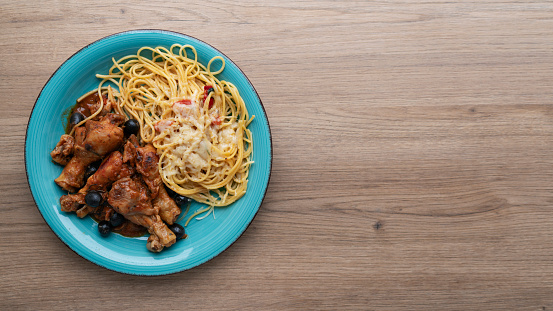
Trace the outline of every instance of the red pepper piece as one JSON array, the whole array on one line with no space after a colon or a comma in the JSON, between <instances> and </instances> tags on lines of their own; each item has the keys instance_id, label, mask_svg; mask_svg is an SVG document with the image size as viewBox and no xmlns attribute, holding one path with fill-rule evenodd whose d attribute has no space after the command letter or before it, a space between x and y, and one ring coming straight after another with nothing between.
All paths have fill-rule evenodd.
<instances>
[{"instance_id":1,"label":"red pepper piece","mask_svg":"<svg viewBox=\"0 0 553 311\"><path fill-rule=\"evenodd\" d=\"M221 125L223 120L222 119L220 116L218 116L214 118L212 123L216 125Z\"/></svg>"},{"instance_id":2,"label":"red pepper piece","mask_svg":"<svg viewBox=\"0 0 553 311\"><path fill-rule=\"evenodd\" d=\"M184 100L180 100L174 103L175 104L191 105L192 104L191 100L187 99L182 99Z\"/></svg>"},{"instance_id":3,"label":"red pepper piece","mask_svg":"<svg viewBox=\"0 0 553 311\"><path fill-rule=\"evenodd\" d=\"M204 103L207 98L209 94L210 93L214 91L213 87L209 85L205 85L204 88ZM213 96L210 100L208 108L209 107L211 109L214 103L214 99Z\"/></svg>"}]
</instances>

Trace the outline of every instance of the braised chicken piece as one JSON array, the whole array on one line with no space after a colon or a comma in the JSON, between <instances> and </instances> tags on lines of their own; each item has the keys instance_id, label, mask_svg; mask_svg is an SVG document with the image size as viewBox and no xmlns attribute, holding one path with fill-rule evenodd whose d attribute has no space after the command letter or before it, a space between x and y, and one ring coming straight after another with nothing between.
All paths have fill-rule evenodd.
<instances>
[{"instance_id":1,"label":"braised chicken piece","mask_svg":"<svg viewBox=\"0 0 553 311\"><path fill-rule=\"evenodd\" d=\"M97 209L87 205L84 205L84 206L77 210L75 212L79 218L83 218L89 214L94 212Z\"/></svg>"},{"instance_id":2,"label":"braised chicken piece","mask_svg":"<svg viewBox=\"0 0 553 311\"><path fill-rule=\"evenodd\" d=\"M148 186L151 192L152 204L159 209L159 214L163 221L171 225L181 213L180 209L174 201L168 194L163 186L161 186L162 182L157 165L159 158L155 152L155 148L151 145L147 145L144 147L139 147L136 137L132 135L124 146L123 159L124 162L135 163L138 171L140 172L144 180Z\"/></svg>"},{"instance_id":3,"label":"braised chicken piece","mask_svg":"<svg viewBox=\"0 0 553 311\"><path fill-rule=\"evenodd\" d=\"M60 187L67 191L74 192L83 185L83 179L86 167L92 163L101 159L102 157L115 150L122 144L124 137L123 130L118 126L124 122L124 117L117 114L108 114L99 121L90 120L86 122L84 130L78 127L75 132L75 138L74 155L64 168L61 174L55 181Z\"/></svg>"},{"instance_id":4,"label":"braised chicken piece","mask_svg":"<svg viewBox=\"0 0 553 311\"><path fill-rule=\"evenodd\" d=\"M54 162L66 166L69 161L73 155L74 151L74 146L75 142L74 137L70 135L65 134L61 136L60 140L54 149L50 154Z\"/></svg>"},{"instance_id":5,"label":"braised chicken piece","mask_svg":"<svg viewBox=\"0 0 553 311\"><path fill-rule=\"evenodd\" d=\"M176 242L176 236L167 226L161 219L159 215L153 215L149 216L141 215L132 215L130 216L124 216L129 220L134 223L142 226L146 228L150 234L155 235L163 247L168 247L172 245Z\"/></svg>"},{"instance_id":6,"label":"braised chicken piece","mask_svg":"<svg viewBox=\"0 0 553 311\"><path fill-rule=\"evenodd\" d=\"M75 144L76 145L80 145L82 146L86 137L86 128L84 127L77 127L74 132Z\"/></svg>"},{"instance_id":7,"label":"braised chicken piece","mask_svg":"<svg viewBox=\"0 0 553 311\"><path fill-rule=\"evenodd\" d=\"M148 185L153 198L152 203L156 208L159 208L159 215L163 221L171 225L175 222L181 211L173 199L169 195L163 186L161 186L162 181L157 168L157 163L159 160L158 154L153 154L151 145L141 148L140 147L136 148L133 142L133 137L136 138L133 134L125 145L123 153L123 162L136 163L137 170L141 173L144 181ZM153 162L147 158L154 159L155 166L150 163ZM138 140L134 142L138 145ZM155 192L157 189L157 196Z\"/></svg>"},{"instance_id":8,"label":"braised chicken piece","mask_svg":"<svg viewBox=\"0 0 553 311\"><path fill-rule=\"evenodd\" d=\"M139 178L134 178L126 177L114 182L108 196L108 201L111 206L113 206L116 211L124 216L133 215L151 215L158 214L159 210L152 205L150 197L147 188Z\"/></svg>"},{"instance_id":9,"label":"braised chicken piece","mask_svg":"<svg viewBox=\"0 0 553 311\"><path fill-rule=\"evenodd\" d=\"M148 195L147 187L143 184L141 178L132 178L126 177L114 182L108 196L108 203L113 207L115 211L122 215L127 219L132 222L147 228L148 232L157 236L162 246L166 247L172 245L177 240L174 234L161 219L159 215L159 210L152 204Z\"/></svg>"},{"instance_id":10,"label":"braised chicken piece","mask_svg":"<svg viewBox=\"0 0 553 311\"><path fill-rule=\"evenodd\" d=\"M77 194L72 194L64 195L60 197L60 201L61 211L66 212L73 212L78 210L82 205L86 204L84 199L86 194L87 193L75 193Z\"/></svg>"},{"instance_id":11,"label":"braised chicken piece","mask_svg":"<svg viewBox=\"0 0 553 311\"><path fill-rule=\"evenodd\" d=\"M130 137L129 139L124 146L123 155L123 162L128 163L134 167L135 167L136 163L136 146L138 146L139 146L137 141L137 145L132 144ZM133 134L131 138L136 138Z\"/></svg>"},{"instance_id":12,"label":"braised chicken piece","mask_svg":"<svg viewBox=\"0 0 553 311\"><path fill-rule=\"evenodd\" d=\"M79 127L75 129L74 137L73 156L69 161L62 172L62 174L54 181L66 191L75 192L79 186L76 186L81 183L79 180L84 174L86 168L89 164L101 159L101 157L93 153L86 150L82 147L86 136L86 127Z\"/></svg>"},{"instance_id":13,"label":"braised chicken piece","mask_svg":"<svg viewBox=\"0 0 553 311\"><path fill-rule=\"evenodd\" d=\"M106 191L111 184L116 181L123 178L132 176L135 172L134 168L123 162L123 155L118 151L114 151L103 161L96 172L87 180L86 185L78 192L88 192L89 190Z\"/></svg>"},{"instance_id":14,"label":"braised chicken piece","mask_svg":"<svg viewBox=\"0 0 553 311\"><path fill-rule=\"evenodd\" d=\"M124 147L123 157L123 161L131 163L136 166L137 171L142 175L144 181L148 186L153 198L157 197L158 192L162 183L158 168L159 157L155 148L150 143L143 147L140 146L135 135L131 135Z\"/></svg>"},{"instance_id":15,"label":"braised chicken piece","mask_svg":"<svg viewBox=\"0 0 553 311\"><path fill-rule=\"evenodd\" d=\"M102 110L99 115L101 116L105 116L105 115L109 114L113 107L113 103L105 97L104 98L104 105L102 109Z\"/></svg>"},{"instance_id":16,"label":"braised chicken piece","mask_svg":"<svg viewBox=\"0 0 553 311\"><path fill-rule=\"evenodd\" d=\"M85 149L93 152L101 156L103 156L118 148L122 144L124 137L123 129L118 126L124 123L124 116L117 114L108 114L97 121L90 120L85 123L86 133L86 137L84 141L84 145Z\"/></svg>"},{"instance_id":17,"label":"braised chicken piece","mask_svg":"<svg viewBox=\"0 0 553 311\"><path fill-rule=\"evenodd\" d=\"M144 181L148 186L152 194L153 198L157 197L160 187L162 184L161 176L160 176L158 168L159 157L156 150L154 146L148 143L145 147L137 147L136 150L137 154L136 159L136 168L138 172L142 175Z\"/></svg>"},{"instance_id":18,"label":"braised chicken piece","mask_svg":"<svg viewBox=\"0 0 553 311\"><path fill-rule=\"evenodd\" d=\"M124 163L122 154L118 151L114 151L104 160L96 172L90 177L88 179L84 187L80 189L78 193L74 194L63 195L60 199L61 210L66 212L77 211L78 216L82 218L94 209L86 206L79 209L81 205L85 204L84 197L89 190L99 191L105 194L112 183L122 178L132 176L135 172L134 168Z\"/></svg>"},{"instance_id":19,"label":"braised chicken piece","mask_svg":"<svg viewBox=\"0 0 553 311\"><path fill-rule=\"evenodd\" d=\"M181 210L167 192L164 186L160 186L159 189L158 196L154 199L153 199L152 203L155 207L159 209L159 214L162 220L166 222L167 224L172 225L176 220L180 214Z\"/></svg>"},{"instance_id":20,"label":"braised chicken piece","mask_svg":"<svg viewBox=\"0 0 553 311\"><path fill-rule=\"evenodd\" d=\"M151 234L148 239L147 242L147 249L152 252L160 252L162 251L164 247L161 243L159 239L155 234Z\"/></svg>"},{"instance_id":21,"label":"braised chicken piece","mask_svg":"<svg viewBox=\"0 0 553 311\"><path fill-rule=\"evenodd\" d=\"M75 148L74 155L65 167L59 177L55 179L55 182L63 189L70 192L74 192L81 187L83 183L83 179L86 169L86 167L92 163L101 159L101 157L93 152L87 150L80 145L76 145Z\"/></svg>"}]
</instances>

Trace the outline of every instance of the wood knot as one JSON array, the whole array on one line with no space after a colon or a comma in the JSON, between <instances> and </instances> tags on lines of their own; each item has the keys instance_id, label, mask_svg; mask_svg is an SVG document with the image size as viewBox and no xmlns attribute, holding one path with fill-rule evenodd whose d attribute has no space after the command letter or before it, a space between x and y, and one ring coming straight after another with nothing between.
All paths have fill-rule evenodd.
<instances>
[{"instance_id":1,"label":"wood knot","mask_svg":"<svg viewBox=\"0 0 553 311\"><path fill-rule=\"evenodd\" d=\"M383 226L382 222L378 220L373 226L374 229L378 231L379 230L383 228Z\"/></svg>"}]
</instances>

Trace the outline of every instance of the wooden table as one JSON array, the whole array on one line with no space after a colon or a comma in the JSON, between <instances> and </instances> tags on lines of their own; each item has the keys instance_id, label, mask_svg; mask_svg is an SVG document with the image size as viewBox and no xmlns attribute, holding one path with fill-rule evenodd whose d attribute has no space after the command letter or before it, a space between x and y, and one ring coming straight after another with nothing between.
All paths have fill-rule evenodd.
<instances>
[{"instance_id":1,"label":"wooden table","mask_svg":"<svg viewBox=\"0 0 553 311\"><path fill-rule=\"evenodd\" d=\"M380 1L362 2L304 1L241 1L201 2L160 1L116 3L112 1L28 1L0 0L0 144L4 153L0 166L0 310L108 309L143 310L309 310L553 310L553 3L545 1L475 1L468 3L437 1ZM251 226L233 246L216 258L192 270L161 277L143 277L124 275L103 269L76 255L52 233L35 206L26 180L23 157L26 123L40 90L57 67L81 47L110 33L143 28L167 29L192 35L214 45L237 63L254 84L266 108L273 136L274 158L272 175L265 201Z\"/></svg>"}]
</instances>

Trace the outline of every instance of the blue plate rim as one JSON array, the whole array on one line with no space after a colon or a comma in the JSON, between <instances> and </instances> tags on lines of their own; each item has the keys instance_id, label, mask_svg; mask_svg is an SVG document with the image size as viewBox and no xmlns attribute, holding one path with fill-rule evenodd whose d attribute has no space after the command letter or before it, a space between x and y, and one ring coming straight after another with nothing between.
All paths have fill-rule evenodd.
<instances>
[{"instance_id":1,"label":"blue plate rim","mask_svg":"<svg viewBox=\"0 0 553 311\"><path fill-rule=\"evenodd\" d=\"M85 260L105 269L125 275L131 275L153 277L174 274L190 270L205 264L229 249L244 233L249 227L255 219L266 197L272 173L273 161L273 147L272 134L268 117L263 103L259 94L247 76L239 66L230 58L218 49L206 42L193 36L174 31L159 29L135 29L115 33L102 37L84 46L75 52L62 62L43 85L34 103L29 115L25 135L24 158L27 185L31 194L36 207L47 226L66 247ZM64 241L56 231L51 227L38 206L37 201L31 187L29 178L27 156L27 139L30 122L37 104L42 95L44 89L55 75L68 61L81 52L97 42L113 37L124 35L134 33L152 33L171 34L180 36L190 38L206 45L232 62L243 76L253 91L254 91L265 116L268 131L270 151L269 158L269 172L266 186L260 202L251 220L228 246L222 250L198 264L191 267L172 271L150 274L126 271L120 271L89 259L80 254Z\"/></svg>"}]
</instances>

